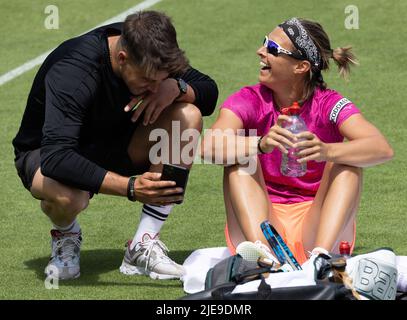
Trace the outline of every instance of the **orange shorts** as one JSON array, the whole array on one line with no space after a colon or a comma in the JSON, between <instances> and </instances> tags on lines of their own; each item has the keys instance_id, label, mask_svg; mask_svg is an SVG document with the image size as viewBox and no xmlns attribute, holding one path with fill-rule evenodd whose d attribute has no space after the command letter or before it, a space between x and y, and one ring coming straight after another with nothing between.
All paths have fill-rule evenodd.
<instances>
[{"instance_id":1,"label":"orange shorts","mask_svg":"<svg viewBox=\"0 0 407 320\"><path fill-rule=\"evenodd\" d=\"M303 226L304 218L311 208L312 201L305 201L305 202L290 204L272 204L272 209L273 220L269 215L269 221L277 220L280 225L278 229L280 234L300 264L304 263L308 259L303 244ZM356 224L355 221L352 225L351 222L344 231L334 248L338 248L339 245L339 241L344 240L348 241L351 245L351 252L353 251L356 233ZM225 229L225 233L226 243L232 255L236 253L235 245L236 241L232 241L233 237L229 231L227 223ZM336 253L337 253L337 250L332 250Z\"/></svg>"}]
</instances>

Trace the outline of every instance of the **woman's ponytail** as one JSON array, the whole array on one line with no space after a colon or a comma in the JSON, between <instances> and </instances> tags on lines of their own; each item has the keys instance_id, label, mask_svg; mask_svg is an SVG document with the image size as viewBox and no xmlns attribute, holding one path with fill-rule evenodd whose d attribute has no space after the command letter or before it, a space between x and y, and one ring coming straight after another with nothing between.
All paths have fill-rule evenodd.
<instances>
[{"instance_id":1,"label":"woman's ponytail","mask_svg":"<svg viewBox=\"0 0 407 320\"><path fill-rule=\"evenodd\" d=\"M338 67L339 75L345 79L346 79L350 73L350 66L353 65L357 65L359 64L355 56L352 51L352 48L349 46L345 47L340 47L333 50L332 57L334 61Z\"/></svg>"}]
</instances>

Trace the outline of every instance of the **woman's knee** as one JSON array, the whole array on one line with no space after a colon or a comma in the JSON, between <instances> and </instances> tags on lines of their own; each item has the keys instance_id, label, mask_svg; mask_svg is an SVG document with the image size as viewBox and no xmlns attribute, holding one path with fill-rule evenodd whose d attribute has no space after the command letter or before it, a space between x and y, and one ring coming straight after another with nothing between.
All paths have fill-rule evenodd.
<instances>
[{"instance_id":1,"label":"woman's knee","mask_svg":"<svg viewBox=\"0 0 407 320\"><path fill-rule=\"evenodd\" d=\"M224 166L224 175L230 175L237 174L237 173L239 169L239 165L238 164L234 164L232 165Z\"/></svg>"},{"instance_id":2,"label":"woman's knee","mask_svg":"<svg viewBox=\"0 0 407 320\"><path fill-rule=\"evenodd\" d=\"M331 172L332 172L336 175L340 174L341 176L349 178L354 178L361 179L363 175L363 169L359 167L352 166L343 164L338 164L336 163L332 165Z\"/></svg>"},{"instance_id":3,"label":"woman's knee","mask_svg":"<svg viewBox=\"0 0 407 320\"><path fill-rule=\"evenodd\" d=\"M263 172L259 160L254 157L249 158L251 159L246 159L240 162L224 166L224 176L230 177L237 176L245 178L251 180L253 179L264 184L263 179L264 181Z\"/></svg>"}]
</instances>

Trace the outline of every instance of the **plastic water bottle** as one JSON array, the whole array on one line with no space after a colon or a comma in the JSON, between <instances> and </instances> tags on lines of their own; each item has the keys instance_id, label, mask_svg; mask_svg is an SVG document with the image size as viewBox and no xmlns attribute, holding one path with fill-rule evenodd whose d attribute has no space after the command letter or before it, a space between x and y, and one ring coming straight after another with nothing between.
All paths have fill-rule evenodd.
<instances>
[{"instance_id":1,"label":"plastic water bottle","mask_svg":"<svg viewBox=\"0 0 407 320\"><path fill-rule=\"evenodd\" d=\"M349 243L350 242L345 241L341 241L339 247L339 249L340 255L346 259L350 258L351 257L350 252L351 247Z\"/></svg>"},{"instance_id":2,"label":"plastic water bottle","mask_svg":"<svg viewBox=\"0 0 407 320\"><path fill-rule=\"evenodd\" d=\"M301 150L297 148L287 148L289 154L282 154L282 160L280 169L281 173L285 176L294 177L298 177L302 176L306 173L307 169L307 164L297 162L298 157L295 154ZM300 111L300 107L297 102L294 102L292 106L287 108L283 108L282 111L283 114L290 116L291 121L284 121L281 126L286 129L295 134L308 130L306 125L303 119L299 115Z\"/></svg>"}]
</instances>

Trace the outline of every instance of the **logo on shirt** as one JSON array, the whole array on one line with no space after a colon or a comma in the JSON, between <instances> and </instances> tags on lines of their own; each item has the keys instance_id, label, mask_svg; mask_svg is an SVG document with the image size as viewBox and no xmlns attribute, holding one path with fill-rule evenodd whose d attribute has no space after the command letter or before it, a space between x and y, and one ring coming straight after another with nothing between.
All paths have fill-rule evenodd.
<instances>
[{"instance_id":1,"label":"logo on shirt","mask_svg":"<svg viewBox=\"0 0 407 320\"><path fill-rule=\"evenodd\" d=\"M337 122L337 119L340 112L347 104L351 103L351 101L346 98L343 98L337 102L332 109L329 118L329 120L335 123Z\"/></svg>"}]
</instances>

